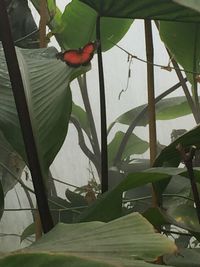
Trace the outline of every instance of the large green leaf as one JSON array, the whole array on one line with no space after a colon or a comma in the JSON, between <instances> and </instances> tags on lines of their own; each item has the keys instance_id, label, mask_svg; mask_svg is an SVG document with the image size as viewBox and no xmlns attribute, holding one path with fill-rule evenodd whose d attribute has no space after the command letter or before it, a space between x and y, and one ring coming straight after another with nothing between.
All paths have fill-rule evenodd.
<instances>
[{"instance_id":1,"label":"large green leaf","mask_svg":"<svg viewBox=\"0 0 200 267\"><path fill-rule=\"evenodd\" d=\"M128 159L131 155L138 154L143 154L148 148L149 147L148 142L145 141L140 138L134 134L131 134L131 135L124 150L122 157L122 160ZM108 163L110 167L113 163L113 161L119 148L119 146L125 134L124 132L118 131L111 142L108 146Z\"/></svg>"},{"instance_id":2,"label":"large green leaf","mask_svg":"<svg viewBox=\"0 0 200 267\"><path fill-rule=\"evenodd\" d=\"M117 219L108 223L98 222L94 222L74 224L57 224L54 229L44 236L37 242L30 247L12 256L3 256L0 260L0 266L18 266L16 265L8 265L12 262L18 264L21 266L51 266L67 266L96 266L106 267L104 266L149 267L153 267L152 263L145 263L145 261L154 261L159 256L168 253L172 253L176 251L176 247L174 242L155 232L153 228L144 217L137 213L133 213ZM65 259L65 265L62 263ZM45 265L39 265L45 262ZM51 262L54 258L54 263ZM32 259L35 254L34 260Z\"/></svg>"},{"instance_id":3,"label":"large green leaf","mask_svg":"<svg viewBox=\"0 0 200 267\"><path fill-rule=\"evenodd\" d=\"M69 48L78 48L83 46L90 41L96 40L96 22L98 14L95 10L84 4L78 0L72 0L66 7L64 12L62 16L61 27L58 33L61 37L61 42L62 40L61 46L66 49ZM134 20L128 19L122 20L114 18L102 18L101 25L101 36L102 48L104 51L109 49L113 47L113 43L117 43L125 34L127 32L133 21Z\"/></svg>"},{"instance_id":4,"label":"large green leaf","mask_svg":"<svg viewBox=\"0 0 200 267\"><path fill-rule=\"evenodd\" d=\"M163 149L161 153L157 156L153 165L154 167L163 166L178 166L178 164L180 163L181 157L180 159L180 154L176 148L178 144L180 144L184 147L188 147L194 145L198 148L200 147L200 138L199 140L200 132L200 127L198 124L198 126L189 131L185 134L178 138L168 146Z\"/></svg>"},{"instance_id":5,"label":"large green leaf","mask_svg":"<svg viewBox=\"0 0 200 267\"><path fill-rule=\"evenodd\" d=\"M188 79L193 86L196 82L196 78L197 74L192 74L188 72L192 72L199 73L200 69L199 63L200 61L200 53L199 49L200 41L200 28L199 24L191 23L164 22L160 22L160 30L159 30L161 38L166 45L169 49L174 57L183 67L186 71L186 74Z\"/></svg>"},{"instance_id":6,"label":"large green leaf","mask_svg":"<svg viewBox=\"0 0 200 267\"><path fill-rule=\"evenodd\" d=\"M190 9L178 4L171 0L133 0L105 0L102 5L102 0L80 0L87 4L91 7L95 9L102 16L111 17L139 19L149 19L162 20L177 21L196 22L200 22L200 16L198 12Z\"/></svg>"},{"instance_id":7,"label":"large green leaf","mask_svg":"<svg viewBox=\"0 0 200 267\"><path fill-rule=\"evenodd\" d=\"M72 267L76 266L77 267L117 267L118 265L116 264L108 263L90 259L84 257L61 253L48 253L50 252L43 253L37 252L39 253L26 253L28 254L23 253L15 255L8 256L1 259L0 260L0 267L19 267L17 266L24 267L28 266L31 267L43 267L47 266L58 267L66 267L64 266Z\"/></svg>"},{"instance_id":8,"label":"large green leaf","mask_svg":"<svg viewBox=\"0 0 200 267\"><path fill-rule=\"evenodd\" d=\"M179 97L174 97L168 98L161 100L157 103L156 104L156 119L159 120L168 120L173 119L187 115L191 113L191 110L186 100L185 96L181 96ZM137 120L136 123L137 126L146 126L148 123L148 112L147 105L141 105L126 112L118 117L115 121L116 124L116 122L124 124L129 125L135 120ZM111 127L113 126L112 124Z\"/></svg>"},{"instance_id":9,"label":"large green leaf","mask_svg":"<svg viewBox=\"0 0 200 267\"><path fill-rule=\"evenodd\" d=\"M169 174L146 172L136 172L130 174L125 178L116 186L108 192L99 197L97 200L82 213L79 219L81 221L89 221L94 220L109 221L122 215L122 198L123 192L142 186L146 184L155 182L168 179L172 176Z\"/></svg>"},{"instance_id":10,"label":"large green leaf","mask_svg":"<svg viewBox=\"0 0 200 267\"><path fill-rule=\"evenodd\" d=\"M33 130L42 167L43 167L46 172L60 148L66 136L71 109L71 93L68 86L71 80L86 69L80 68L76 69L70 68L61 61L56 59L57 50L54 48L47 48L49 49L27 50L17 49L17 54L25 90L26 97L30 116ZM0 128L8 141L19 154L26 160L24 146L13 96L4 56L2 48L0 50L0 60L1 64L0 73Z\"/></svg>"},{"instance_id":11,"label":"large green leaf","mask_svg":"<svg viewBox=\"0 0 200 267\"><path fill-rule=\"evenodd\" d=\"M28 1L24 1L16 0L14 1L5 1L7 5L7 10L10 22L13 40L16 41L16 45L22 47L29 48L38 48L39 44L38 37L37 26L31 13L31 11L28 5Z\"/></svg>"},{"instance_id":12,"label":"large green leaf","mask_svg":"<svg viewBox=\"0 0 200 267\"><path fill-rule=\"evenodd\" d=\"M86 111L84 110L79 106L74 103L73 102L72 107L71 117L76 119L81 127L85 132L88 136L90 139L91 135L90 125Z\"/></svg>"},{"instance_id":13,"label":"large green leaf","mask_svg":"<svg viewBox=\"0 0 200 267\"><path fill-rule=\"evenodd\" d=\"M95 220L108 221L118 217L122 215L122 198L123 192L145 185L149 183L157 183L162 181L164 182L169 180L172 176L176 175L180 175L184 177L188 178L187 170L180 168L152 168L146 170L142 172L137 172L128 174L120 183L108 192L99 197L99 198L80 215L79 221L88 221ZM197 183L200 183L200 172L196 170L195 175Z\"/></svg>"}]
</instances>

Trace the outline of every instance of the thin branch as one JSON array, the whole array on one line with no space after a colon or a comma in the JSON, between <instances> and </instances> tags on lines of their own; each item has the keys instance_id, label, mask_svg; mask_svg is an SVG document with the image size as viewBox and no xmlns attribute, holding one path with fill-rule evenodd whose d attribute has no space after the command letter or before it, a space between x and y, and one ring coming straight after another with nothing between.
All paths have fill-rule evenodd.
<instances>
[{"instance_id":1,"label":"thin branch","mask_svg":"<svg viewBox=\"0 0 200 267\"><path fill-rule=\"evenodd\" d=\"M198 72L191 71L186 69L182 69L178 67L177 69L177 67L167 66L162 64L158 64L148 60L143 59L131 53L127 50L117 44L114 43L110 41L113 45L117 47L128 55L129 57L137 60L147 64L153 65L154 67L158 67L162 69L163 70L168 71L175 70L179 70L179 71L187 73L192 74L200 75L200 73Z\"/></svg>"},{"instance_id":2,"label":"thin branch","mask_svg":"<svg viewBox=\"0 0 200 267\"><path fill-rule=\"evenodd\" d=\"M194 202L195 201L191 198L176 194L162 194L163 197L168 198L174 197L181 198ZM151 199L153 197L149 195L149 196L137 198L131 199L123 199L123 203L131 202L142 201L147 199Z\"/></svg>"},{"instance_id":3,"label":"thin branch","mask_svg":"<svg viewBox=\"0 0 200 267\"><path fill-rule=\"evenodd\" d=\"M180 68L177 62L174 58L173 56L167 47L165 47L170 59L171 59L172 64L178 78L181 83L182 87L183 90L189 105L191 109L193 115L196 122L197 124L199 120L198 116L199 117L196 111L195 103L194 102L191 96L187 85L185 80L184 82L184 80L182 72L189 73L194 73ZM155 24L159 32L159 24L156 20L155 23ZM196 74L197 76L197 73Z\"/></svg>"},{"instance_id":4,"label":"thin branch","mask_svg":"<svg viewBox=\"0 0 200 267\"><path fill-rule=\"evenodd\" d=\"M79 187L66 182L60 180L56 178L52 177L53 180L57 182L61 183L65 185L73 187L77 189L81 188Z\"/></svg>"},{"instance_id":5,"label":"thin branch","mask_svg":"<svg viewBox=\"0 0 200 267\"><path fill-rule=\"evenodd\" d=\"M1 162L0 161L0 166L2 166L15 180L20 183L21 186L30 192L34 194L35 194L34 190L33 190L24 184L24 182L20 179L11 171L10 170L6 165Z\"/></svg>"}]
</instances>

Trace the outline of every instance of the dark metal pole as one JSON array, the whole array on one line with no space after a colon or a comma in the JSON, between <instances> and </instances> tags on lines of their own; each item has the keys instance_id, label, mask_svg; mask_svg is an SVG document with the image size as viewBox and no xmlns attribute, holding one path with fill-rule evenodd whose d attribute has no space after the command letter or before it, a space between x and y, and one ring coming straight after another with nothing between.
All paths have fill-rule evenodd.
<instances>
[{"instance_id":1,"label":"dark metal pole","mask_svg":"<svg viewBox=\"0 0 200 267\"><path fill-rule=\"evenodd\" d=\"M100 99L101 117L101 177L102 189L102 193L106 192L108 189L108 163L107 142L107 132L106 111L105 90L104 79L103 66L102 57L101 44L100 23L100 16L97 17L96 28L96 36L98 44L97 52L98 60L99 80Z\"/></svg>"},{"instance_id":2,"label":"dark metal pole","mask_svg":"<svg viewBox=\"0 0 200 267\"><path fill-rule=\"evenodd\" d=\"M35 192L38 208L40 215L44 234L53 228L53 221L49 210L47 198L44 184L42 174L42 172L39 160L36 146L32 129L32 127L25 95L24 90L23 83L14 46L7 12L5 2L4 0L0 0L0 34L7 64L12 88L15 101L20 123L25 146L28 162L32 177Z\"/></svg>"}]
</instances>

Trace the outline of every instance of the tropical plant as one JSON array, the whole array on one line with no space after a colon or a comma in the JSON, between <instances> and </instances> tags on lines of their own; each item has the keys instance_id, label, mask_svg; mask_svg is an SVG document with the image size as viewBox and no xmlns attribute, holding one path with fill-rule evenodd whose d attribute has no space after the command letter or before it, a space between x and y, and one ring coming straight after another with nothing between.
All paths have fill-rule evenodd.
<instances>
[{"instance_id":1,"label":"tropical plant","mask_svg":"<svg viewBox=\"0 0 200 267\"><path fill-rule=\"evenodd\" d=\"M151 119L146 119L147 106L142 106L121 115L109 128L109 133L115 123L129 124L127 133L117 132L108 146L108 163L110 175L126 177L122 182L110 191L100 197L87 209L79 216L75 216L72 220L81 221L99 220L107 222L128 213L139 210L153 225L165 233L173 233L168 226L175 225L190 232L184 235L188 238L180 239L183 235L180 231L175 231L180 237L177 242L181 246L187 246L192 235L199 241L199 232L190 188L185 170L178 168L157 168L163 166L172 166L177 167L182 159L175 147L180 144L185 147L193 145L199 146L199 126L176 140L170 145L162 150L161 154L155 159L156 143L154 127L155 123L155 116L154 97L153 92L149 96L148 106L152 108ZM184 69L188 79L192 85L192 96L190 94L179 67L172 58L173 65L166 66L169 70L175 69L180 80L179 83L157 98L157 118L166 119L176 118L189 113L189 106L197 123L199 121L199 102L197 90L199 59L197 45L198 41L199 5L189 4L184 1L149 1L147 6L146 1L122 1L114 4L111 0L106 2L85 0L81 1L73 0L66 8L62 15L54 1L48 0L47 5L47 17L45 21L63 49L77 48L92 40L96 39L94 25L101 15L101 35L102 49L105 51L111 48L121 39L132 23L133 19L140 18L145 19L146 33L148 78L148 91L153 88L153 79L152 68L153 58L151 53L152 47L151 25L147 19L154 19L162 21L158 25L161 36L173 55ZM67 123L71 120L78 132L81 148L93 163L102 181L105 178L99 164L101 157L94 121L88 100L86 77L85 73L89 68L72 69L56 59L56 49L40 49L33 51L17 49L19 63L20 63L31 120L44 177L47 177L48 169L50 165L62 144L67 131ZM2 106L2 111L0 127L4 136L25 161L29 164L26 156L14 102L10 88L10 82L8 77L3 54L1 54L1 62L4 62L0 77L2 86L2 96L5 96ZM150 139L151 163L155 168L141 172L129 173L135 171L137 166L132 159L133 155L145 152L149 144L135 135L133 131L136 126L143 126L149 123L154 143ZM79 84L85 105L85 111L75 104L70 109L72 104L69 83L74 77L78 77ZM168 93L176 89L182 84L186 97L182 97L162 100ZM33 258L32 250L29 254L12 256L2 258L2 266L15 260ZM51 235L54 230L49 235L53 240L49 241L47 234L35 247L39 246L44 252L51 251L50 246L54 240ZM148 206L150 202L146 202L150 197L148 183L153 183L154 192L157 196L156 204L154 208ZM177 266L188 264L185 260L176 256L169 258L164 258L165 262ZM151 260L155 257L173 250L167 250L145 257L134 253L134 260L138 259ZM73 240L73 251L85 253L80 245L80 232L77 231L78 244ZM92 152L85 144L83 130L91 144ZM58 262L68 256L68 261L79 260L75 254L73 259L68 255L61 259L54 255ZM194 42L184 42L180 41L188 33ZM129 189L137 189L131 194L132 199L123 196ZM198 251L191 251L187 249L182 252L186 255L196 255ZM71 204L61 202L65 208L75 208L72 200ZM131 262L137 266L152 266L143 262ZM38 255L38 261L48 259L46 254ZM33 1L34 6L41 11L39 1ZM130 262L122 259L122 266L129 266ZM72 250L58 247L58 251L71 252ZM190 214L193 224L186 218L184 213ZM180 43L177 50L174 38L178 39ZM179 24L169 23L164 20L179 21ZM1 207L3 204L2 189L0 191ZM195 260L191 259L190 266L195 266ZM182 21L191 23L186 28ZM198 182L199 173L197 169L195 173ZM81 258L80 264L88 264ZM105 236L105 242L109 240L110 236ZM107 139L105 132L101 139ZM123 239L128 238L123 231ZM110 258L114 264L117 259ZM186 58L186 50L190 52ZM102 126L106 118L102 118ZM145 163L141 169L147 168ZM147 194L140 196L146 190ZM95 230L101 236L101 231ZM143 206L137 204L142 201ZM69 191L66 197L70 198ZM78 199L77 194L73 200ZM46 113L42 113L45 107ZM140 199L136 197L139 193ZM179 34L177 38L177 28ZM130 230L129 224L128 235ZM67 242L67 238L63 242Z\"/></svg>"}]
</instances>

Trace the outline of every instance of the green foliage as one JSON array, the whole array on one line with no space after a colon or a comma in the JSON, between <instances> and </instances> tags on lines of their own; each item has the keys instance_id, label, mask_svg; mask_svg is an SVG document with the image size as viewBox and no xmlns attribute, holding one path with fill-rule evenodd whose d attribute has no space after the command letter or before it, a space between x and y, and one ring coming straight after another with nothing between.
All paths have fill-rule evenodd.
<instances>
[{"instance_id":1,"label":"green foliage","mask_svg":"<svg viewBox=\"0 0 200 267\"><path fill-rule=\"evenodd\" d=\"M78 48L83 46L90 41L96 40L96 20L98 15L96 11L84 4L78 0L73 0L67 5L63 14L62 13L61 27L58 32L59 32L62 47L65 49L72 48ZM113 43L117 43L125 34L127 32L133 21L134 20L128 19L122 20L114 18L102 18L101 27L101 39L103 52L113 47Z\"/></svg>"},{"instance_id":2,"label":"green foliage","mask_svg":"<svg viewBox=\"0 0 200 267\"><path fill-rule=\"evenodd\" d=\"M200 53L198 48L200 44L200 28L199 24L195 23L188 23L160 22L160 30L159 30L161 38L165 44L169 49L174 57L183 67L186 71L187 78L193 86L196 82L196 78L197 74L188 73L191 72L199 73L200 69L199 63L200 61Z\"/></svg>"},{"instance_id":3,"label":"green foliage","mask_svg":"<svg viewBox=\"0 0 200 267\"><path fill-rule=\"evenodd\" d=\"M187 115L191 113L191 109L190 109L187 101L186 100L185 96L181 96L179 97L174 97L163 99L156 103L156 119L159 120L168 120L173 119ZM135 121L136 121L136 126L146 126L148 123L148 118L147 105L141 105L126 112L126 113L122 114L116 119L114 123L119 123L129 125ZM110 129L113 125L113 124L108 128Z\"/></svg>"},{"instance_id":4,"label":"green foliage","mask_svg":"<svg viewBox=\"0 0 200 267\"><path fill-rule=\"evenodd\" d=\"M68 67L62 62L56 59L57 50L53 48L47 48L49 49L25 50L17 49L17 53L20 67L25 88L25 92L27 100L33 130L42 167L46 173L49 167L60 148L66 136L71 109L71 93L68 86L71 80L81 73L87 70L87 68L83 68L73 69ZM9 142L22 157L26 162L26 159L22 137L10 83L3 53L1 49L0 58L3 63L0 72L0 78L1 88L0 92L1 96L0 117L0 127L6 138Z\"/></svg>"},{"instance_id":5,"label":"green foliage","mask_svg":"<svg viewBox=\"0 0 200 267\"><path fill-rule=\"evenodd\" d=\"M145 141L133 134L132 133L128 140L127 144L124 150L124 152L122 156L122 160L129 161L129 157L134 154L143 154L148 148L148 142ZM111 142L108 146L108 162L109 166L112 166L114 160L120 144L125 134L124 132L118 131Z\"/></svg>"},{"instance_id":6,"label":"green foliage","mask_svg":"<svg viewBox=\"0 0 200 267\"><path fill-rule=\"evenodd\" d=\"M79 267L86 266L100 266L104 267L111 266L117 266L136 267L153 267L152 263L145 263L145 261L152 262L159 256L168 253L172 253L176 251L176 247L173 242L161 235L155 232L153 228L146 219L137 213L134 213L115 220L108 223L98 222L93 222L77 224L57 224L54 229L44 236L30 247L23 250L23 252L19 252L14 255L5 255L0 258L0 267L7 266L14 266L10 264L20 264L20 266L48 266L53 263L53 266L66 266L75 266Z\"/></svg>"},{"instance_id":7,"label":"green foliage","mask_svg":"<svg viewBox=\"0 0 200 267\"><path fill-rule=\"evenodd\" d=\"M121 0L120 3L116 0L106 0L102 6L101 0L82 0L80 1L87 4L102 15L102 16L123 18L142 19L164 20L175 21L198 22L200 21L200 17L198 12L185 7L178 4L171 0L159 1L161 0L134 0L136 1L128 0ZM194 2L191 4L187 4L187 6L195 6Z\"/></svg>"},{"instance_id":8,"label":"green foliage","mask_svg":"<svg viewBox=\"0 0 200 267\"><path fill-rule=\"evenodd\" d=\"M4 197L3 188L1 183L1 179L0 182L0 220L1 218L3 213L4 205Z\"/></svg>"},{"instance_id":9,"label":"green foliage","mask_svg":"<svg viewBox=\"0 0 200 267\"><path fill-rule=\"evenodd\" d=\"M180 155L176 147L177 147L178 144L180 144L184 147L188 148L189 146L194 145L198 148L200 147L200 142L199 138L200 132L200 127L199 125L189 131L185 134L178 138L168 146L164 148L157 158L156 159L153 166L155 167L164 166L173 166L175 167L179 165L180 161L181 160Z\"/></svg>"}]
</instances>

